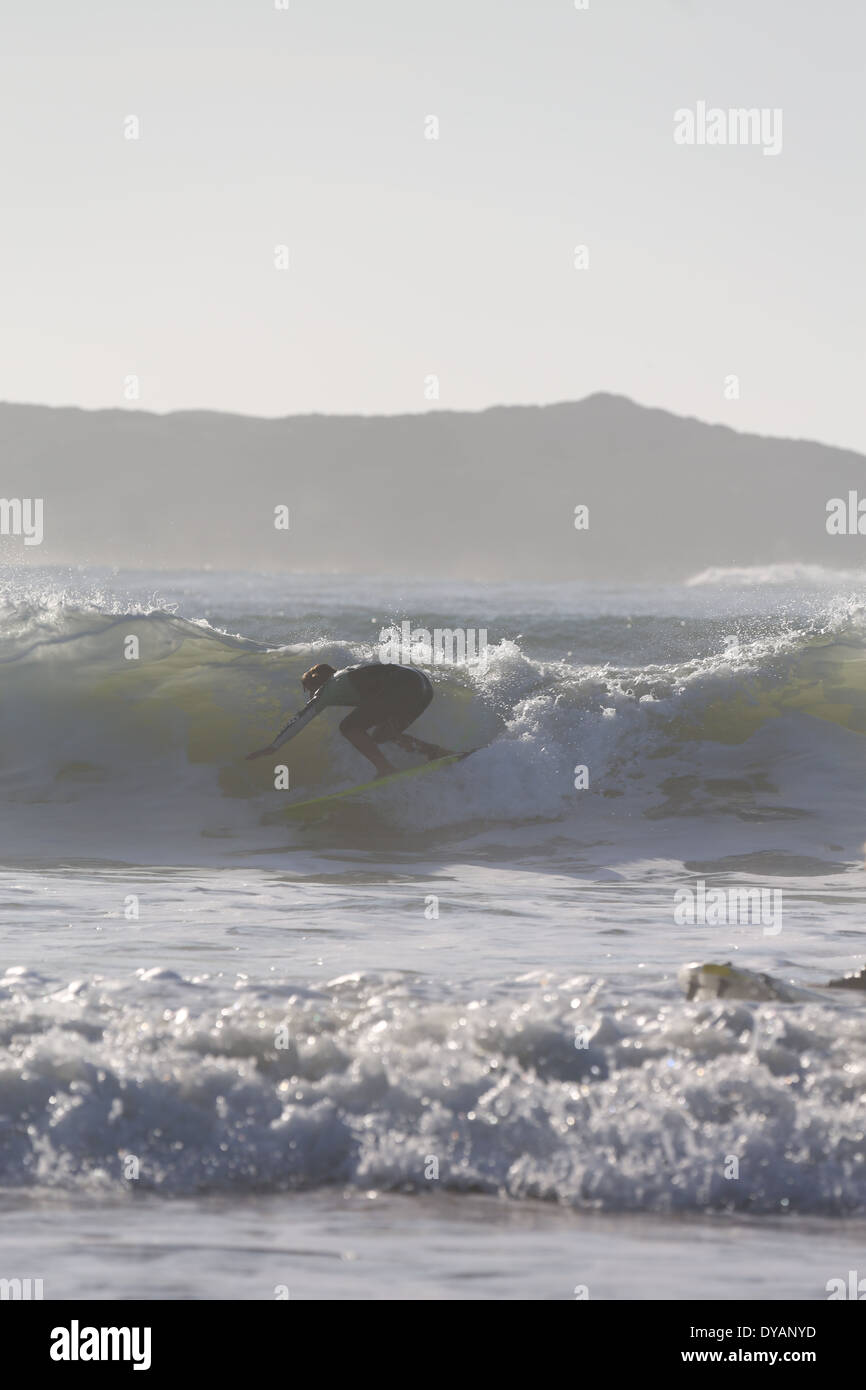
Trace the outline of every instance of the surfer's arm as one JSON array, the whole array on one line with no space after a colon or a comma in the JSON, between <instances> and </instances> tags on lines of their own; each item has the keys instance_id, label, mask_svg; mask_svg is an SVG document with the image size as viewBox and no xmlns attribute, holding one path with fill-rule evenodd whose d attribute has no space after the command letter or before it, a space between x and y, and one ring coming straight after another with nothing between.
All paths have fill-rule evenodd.
<instances>
[{"instance_id":1,"label":"surfer's arm","mask_svg":"<svg viewBox=\"0 0 866 1390\"><path fill-rule=\"evenodd\" d=\"M272 743L247 755L247 760L251 760L274 753L281 745L297 735L301 730L320 710L321 706L316 696L307 703L304 709L298 712L284 727L275 738Z\"/></svg>"}]
</instances>

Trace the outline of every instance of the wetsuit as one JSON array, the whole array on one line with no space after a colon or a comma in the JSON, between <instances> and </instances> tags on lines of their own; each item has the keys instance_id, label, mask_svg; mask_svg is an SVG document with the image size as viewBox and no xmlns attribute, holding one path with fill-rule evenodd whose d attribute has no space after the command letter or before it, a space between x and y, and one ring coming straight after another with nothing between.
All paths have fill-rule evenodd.
<instances>
[{"instance_id":1,"label":"wetsuit","mask_svg":"<svg viewBox=\"0 0 866 1390\"><path fill-rule=\"evenodd\" d=\"M372 728L372 737L377 744L395 739L427 708L433 697L433 687L427 675L417 668L395 664L371 663L349 667L335 673L310 700L305 708L276 737L273 746L277 747L295 736L317 714L330 706L353 706L352 710L340 724L341 731L366 731Z\"/></svg>"}]
</instances>

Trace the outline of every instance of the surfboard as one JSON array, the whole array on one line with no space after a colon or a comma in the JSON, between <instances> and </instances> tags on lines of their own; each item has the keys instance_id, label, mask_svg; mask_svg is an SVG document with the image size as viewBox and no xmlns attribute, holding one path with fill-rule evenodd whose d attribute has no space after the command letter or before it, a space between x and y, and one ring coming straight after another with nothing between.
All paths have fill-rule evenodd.
<instances>
[{"instance_id":1,"label":"surfboard","mask_svg":"<svg viewBox=\"0 0 866 1390\"><path fill-rule=\"evenodd\" d=\"M402 770L383 778L377 778L361 784L322 796L292 803L275 814L275 819L282 819L287 816L318 812L343 799L360 796L401 781L420 776L463 760L479 749L470 749L465 752L453 754L423 763L408 769Z\"/></svg>"}]
</instances>

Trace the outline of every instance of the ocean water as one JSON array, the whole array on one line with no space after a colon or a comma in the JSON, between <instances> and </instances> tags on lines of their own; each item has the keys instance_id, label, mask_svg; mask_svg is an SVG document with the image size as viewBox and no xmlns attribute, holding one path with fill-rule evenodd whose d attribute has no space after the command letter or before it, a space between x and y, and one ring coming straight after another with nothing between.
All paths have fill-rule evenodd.
<instances>
[{"instance_id":1,"label":"ocean water","mask_svg":"<svg viewBox=\"0 0 866 1390\"><path fill-rule=\"evenodd\" d=\"M0 873L0 1277L43 1278L46 1297L245 1298L574 1298L826 1298L826 1281L866 1267L866 991L822 987L865 966L866 579L792 567L701 574L679 587L407 585L343 576L5 571L0 607ZM339 666L377 657L380 633L402 624L487 631L485 661L437 661L422 645L438 693L416 732L452 748L483 747L464 763L336 805L325 819L291 818L288 803L368 780L369 767L337 732L339 713L328 711L281 751L291 786L275 790L272 760L244 761L303 704L299 674L318 659ZM682 893L761 889L773 912L761 920L682 920ZM688 998L679 971L693 961L732 963L771 977L758 991ZM794 981L815 993L788 1003L778 985Z\"/></svg>"}]
</instances>

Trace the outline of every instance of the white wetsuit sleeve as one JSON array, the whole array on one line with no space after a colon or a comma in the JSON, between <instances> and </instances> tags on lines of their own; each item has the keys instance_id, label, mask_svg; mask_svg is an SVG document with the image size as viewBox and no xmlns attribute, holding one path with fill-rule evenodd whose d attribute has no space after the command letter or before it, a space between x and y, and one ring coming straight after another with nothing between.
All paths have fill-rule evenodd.
<instances>
[{"instance_id":1,"label":"white wetsuit sleeve","mask_svg":"<svg viewBox=\"0 0 866 1390\"><path fill-rule=\"evenodd\" d=\"M287 725L283 728L273 741L273 747L275 748L295 737L320 711L321 707L315 698L308 703L304 709L291 719Z\"/></svg>"}]
</instances>

